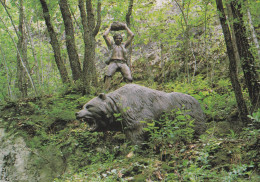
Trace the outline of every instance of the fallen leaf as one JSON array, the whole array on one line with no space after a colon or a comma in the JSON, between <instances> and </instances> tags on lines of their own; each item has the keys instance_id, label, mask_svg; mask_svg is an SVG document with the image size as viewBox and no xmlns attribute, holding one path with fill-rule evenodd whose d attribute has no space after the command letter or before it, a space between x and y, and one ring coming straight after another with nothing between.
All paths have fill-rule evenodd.
<instances>
[{"instance_id":1,"label":"fallen leaf","mask_svg":"<svg viewBox=\"0 0 260 182\"><path fill-rule=\"evenodd\" d=\"M134 155L133 151L132 150L129 154L128 153L126 157L129 158L133 157Z\"/></svg>"}]
</instances>

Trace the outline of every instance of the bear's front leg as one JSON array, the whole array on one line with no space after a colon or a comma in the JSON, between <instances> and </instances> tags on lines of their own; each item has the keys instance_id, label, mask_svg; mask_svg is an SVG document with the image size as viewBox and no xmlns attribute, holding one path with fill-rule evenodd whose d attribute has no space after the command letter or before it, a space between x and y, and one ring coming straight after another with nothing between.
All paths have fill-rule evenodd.
<instances>
[{"instance_id":1,"label":"bear's front leg","mask_svg":"<svg viewBox=\"0 0 260 182\"><path fill-rule=\"evenodd\" d=\"M126 139L130 141L131 141L131 143L135 145L139 145L143 144L143 143L145 140L143 127L142 126L138 126L133 128L128 128L124 131L126 136Z\"/></svg>"}]
</instances>

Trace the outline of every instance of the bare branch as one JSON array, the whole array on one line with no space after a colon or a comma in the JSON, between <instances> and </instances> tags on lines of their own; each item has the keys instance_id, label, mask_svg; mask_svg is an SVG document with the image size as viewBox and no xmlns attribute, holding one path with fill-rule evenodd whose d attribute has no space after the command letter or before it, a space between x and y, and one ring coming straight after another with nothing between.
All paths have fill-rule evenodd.
<instances>
[{"instance_id":1,"label":"bare branch","mask_svg":"<svg viewBox=\"0 0 260 182\"><path fill-rule=\"evenodd\" d=\"M15 41L9 31L7 26L5 24L1 17L0 18L0 19L2 22L5 28L13 42L17 51L19 57L21 61L23 67L28 75L30 81L33 89L34 89L35 93L36 96L37 94L37 93L36 89L34 85L34 83L31 76L30 75L29 71L28 71L27 67L26 67L20 52L17 46Z\"/></svg>"},{"instance_id":2,"label":"bare branch","mask_svg":"<svg viewBox=\"0 0 260 182\"><path fill-rule=\"evenodd\" d=\"M3 6L4 7L6 12L8 15L8 16L10 19L14 29L17 36L18 37L19 37L18 34L17 30L15 26L12 18L11 15L10 16L8 9L7 11L7 7L5 3L1 0L2 1L0 1Z\"/></svg>"},{"instance_id":3,"label":"bare branch","mask_svg":"<svg viewBox=\"0 0 260 182\"><path fill-rule=\"evenodd\" d=\"M133 5L133 0L129 0L128 13L127 11L126 18L126 22L128 27L130 27L130 18L132 13Z\"/></svg>"}]
</instances>

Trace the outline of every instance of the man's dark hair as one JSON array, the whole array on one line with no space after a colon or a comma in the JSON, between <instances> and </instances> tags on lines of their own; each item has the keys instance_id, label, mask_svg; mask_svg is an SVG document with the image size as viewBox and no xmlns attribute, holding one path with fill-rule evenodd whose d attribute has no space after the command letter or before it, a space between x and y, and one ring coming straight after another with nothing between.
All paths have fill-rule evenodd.
<instances>
[{"instance_id":1,"label":"man's dark hair","mask_svg":"<svg viewBox=\"0 0 260 182\"><path fill-rule=\"evenodd\" d=\"M118 37L122 38L120 39L123 40L123 38L121 34L115 34L113 37L114 40Z\"/></svg>"}]
</instances>

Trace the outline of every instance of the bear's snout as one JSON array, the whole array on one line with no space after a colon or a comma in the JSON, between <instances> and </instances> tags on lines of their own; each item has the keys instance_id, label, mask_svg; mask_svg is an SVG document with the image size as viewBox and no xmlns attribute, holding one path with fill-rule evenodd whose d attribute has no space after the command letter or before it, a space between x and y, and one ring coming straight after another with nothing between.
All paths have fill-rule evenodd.
<instances>
[{"instance_id":1,"label":"bear's snout","mask_svg":"<svg viewBox=\"0 0 260 182\"><path fill-rule=\"evenodd\" d=\"M76 112L75 115L78 120L80 118L79 114L80 116L80 112Z\"/></svg>"},{"instance_id":2,"label":"bear's snout","mask_svg":"<svg viewBox=\"0 0 260 182\"><path fill-rule=\"evenodd\" d=\"M76 119L80 119L86 117L86 116L90 116L90 111L89 113L86 109L82 109L84 110L81 110L75 113Z\"/></svg>"}]
</instances>

